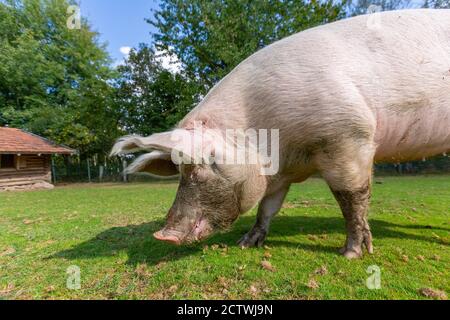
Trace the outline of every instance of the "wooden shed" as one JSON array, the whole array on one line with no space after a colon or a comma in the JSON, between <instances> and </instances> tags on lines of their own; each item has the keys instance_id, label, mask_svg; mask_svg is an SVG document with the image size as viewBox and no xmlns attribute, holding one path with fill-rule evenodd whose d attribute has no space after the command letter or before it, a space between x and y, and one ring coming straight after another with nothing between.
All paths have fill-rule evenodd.
<instances>
[{"instance_id":1,"label":"wooden shed","mask_svg":"<svg viewBox=\"0 0 450 320\"><path fill-rule=\"evenodd\" d=\"M56 154L71 155L77 152L72 149L58 145L44 138L18 129L5 127L0 127L0 191L11 190L42 189L47 189L52 188L51 155Z\"/></svg>"}]
</instances>

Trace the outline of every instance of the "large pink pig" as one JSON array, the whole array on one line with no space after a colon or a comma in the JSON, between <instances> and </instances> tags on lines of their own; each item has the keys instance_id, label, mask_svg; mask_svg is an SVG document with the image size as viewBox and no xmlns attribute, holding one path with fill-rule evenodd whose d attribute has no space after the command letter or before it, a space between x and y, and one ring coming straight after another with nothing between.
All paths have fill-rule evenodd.
<instances>
[{"instance_id":1,"label":"large pink pig","mask_svg":"<svg viewBox=\"0 0 450 320\"><path fill-rule=\"evenodd\" d=\"M382 13L357 17L314 28L294 35L270 45L248 58L211 90L202 102L181 122L176 130L143 138L136 136L126 137L118 141L113 150L112 154L124 154L140 150L149 152L136 160L129 168L129 172L146 171L157 175L168 176L180 173L180 185L176 199L168 214L166 227L154 235L157 239L179 244L201 240L217 230L227 228L242 214L259 204L256 225L238 242L242 247L261 246L267 236L271 219L280 209L291 184L300 182L319 172L330 187L342 210L346 223L347 239L341 251L348 258L361 258L363 244L372 253L372 237L367 216L371 187L373 161L397 162L419 159L450 151L450 10L409 10ZM203 130L224 133L228 129L279 129L279 149L279 163L274 174L261 174L261 162L238 164L187 162L174 163L173 151L191 153L173 137L175 132L195 136L193 128L197 122ZM218 138L207 140L208 152L218 152Z\"/></svg>"}]
</instances>

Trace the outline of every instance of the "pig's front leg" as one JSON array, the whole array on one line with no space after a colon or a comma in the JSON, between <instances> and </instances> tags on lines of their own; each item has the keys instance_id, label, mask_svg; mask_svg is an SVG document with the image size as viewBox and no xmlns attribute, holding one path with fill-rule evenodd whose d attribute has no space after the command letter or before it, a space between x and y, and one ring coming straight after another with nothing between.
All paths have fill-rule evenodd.
<instances>
[{"instance_id":1,"label":"pig's front leg","mask_svg":"<svg viewBox=\"0 0 450 320\"><path fill-rule=\"evenodd\" d=\"M238 245L243 248L254 247L261 247L265 240L268 233L271 220L279 211L282 206L284 200L289 190L289 185L287 185L279 189L279 190L264 197L259 206L257 216L257 221L252 230L245 235L238 241Z\"/></svg>"}]
</instances>

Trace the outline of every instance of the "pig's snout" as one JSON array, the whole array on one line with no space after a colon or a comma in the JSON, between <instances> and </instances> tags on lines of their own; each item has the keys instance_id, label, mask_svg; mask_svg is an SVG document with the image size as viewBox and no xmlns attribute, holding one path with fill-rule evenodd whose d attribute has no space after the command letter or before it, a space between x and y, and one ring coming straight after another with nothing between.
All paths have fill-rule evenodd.
<instances>
[{"instance_id":1,"label":"pig's snout","mask_svg":"<svg viewBox=\"0 0 450 320\"><path fill-rule=\"evenodd\" d=\"M173 234L168 233L163 230L162 230L153 234L154 238L158 240L170 243L176 245L181 245L182 242L180 238L177 236Z\"/></svg>"},{"instance_id":2,"label":"pig's snout","mask_svg":"<svg viewBox=\"0 0 450 320\"><path fill-rule=\"evenodd\" d=\"M170 243L171 244L178 245L187 244L200 241L212 234L214 230L206 218L200 217L192 224L187 225L182 223L178 223L174 225L168 225L163 229L153 234L153 236L158 240Z\"/></svg>"}]
</instances>

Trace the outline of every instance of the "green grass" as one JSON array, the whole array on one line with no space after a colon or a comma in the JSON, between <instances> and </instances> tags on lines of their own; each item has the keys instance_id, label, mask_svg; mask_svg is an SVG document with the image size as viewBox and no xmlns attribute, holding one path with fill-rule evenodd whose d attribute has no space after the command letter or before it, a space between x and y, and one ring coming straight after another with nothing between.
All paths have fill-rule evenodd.
<instances>
[{"instance_id":1,"label":"green grass","mask_svg":"<svg viewBox=\"0 0 450 320\"><path fill-rule=\"evenodd\" d=\"M83 185L57 188L51 191L0 194L0 299L221 299L424 299L418 291L422 288L431 288L449 294L450 188L450 176L432 176L428 177L377 178L370 213L370 220L374 238L375 254L356 261L348 261L336 252L345 239L344 221L334 199L323 181L315 179L293 187L284 207L273 223L266 243L269 248L240 250L234 243L254 224L255 212L242 216L231 231L214 236L205 243L186 247L175 247L153 240L152 233L163 225L165 215L175 197L176 187L175 183L116 185ZM367 269L371 264L381 267L381 290L370 290L366 287ZM66 289L67 267L77 265L81 271L81 290ZM260 263L266 258L276 270L272 272L263 268ZM322 275L315 272L322 267L327 267ZM311 288L311 280L315 281L319 288Z\"/></svg>"}]
</instances>

